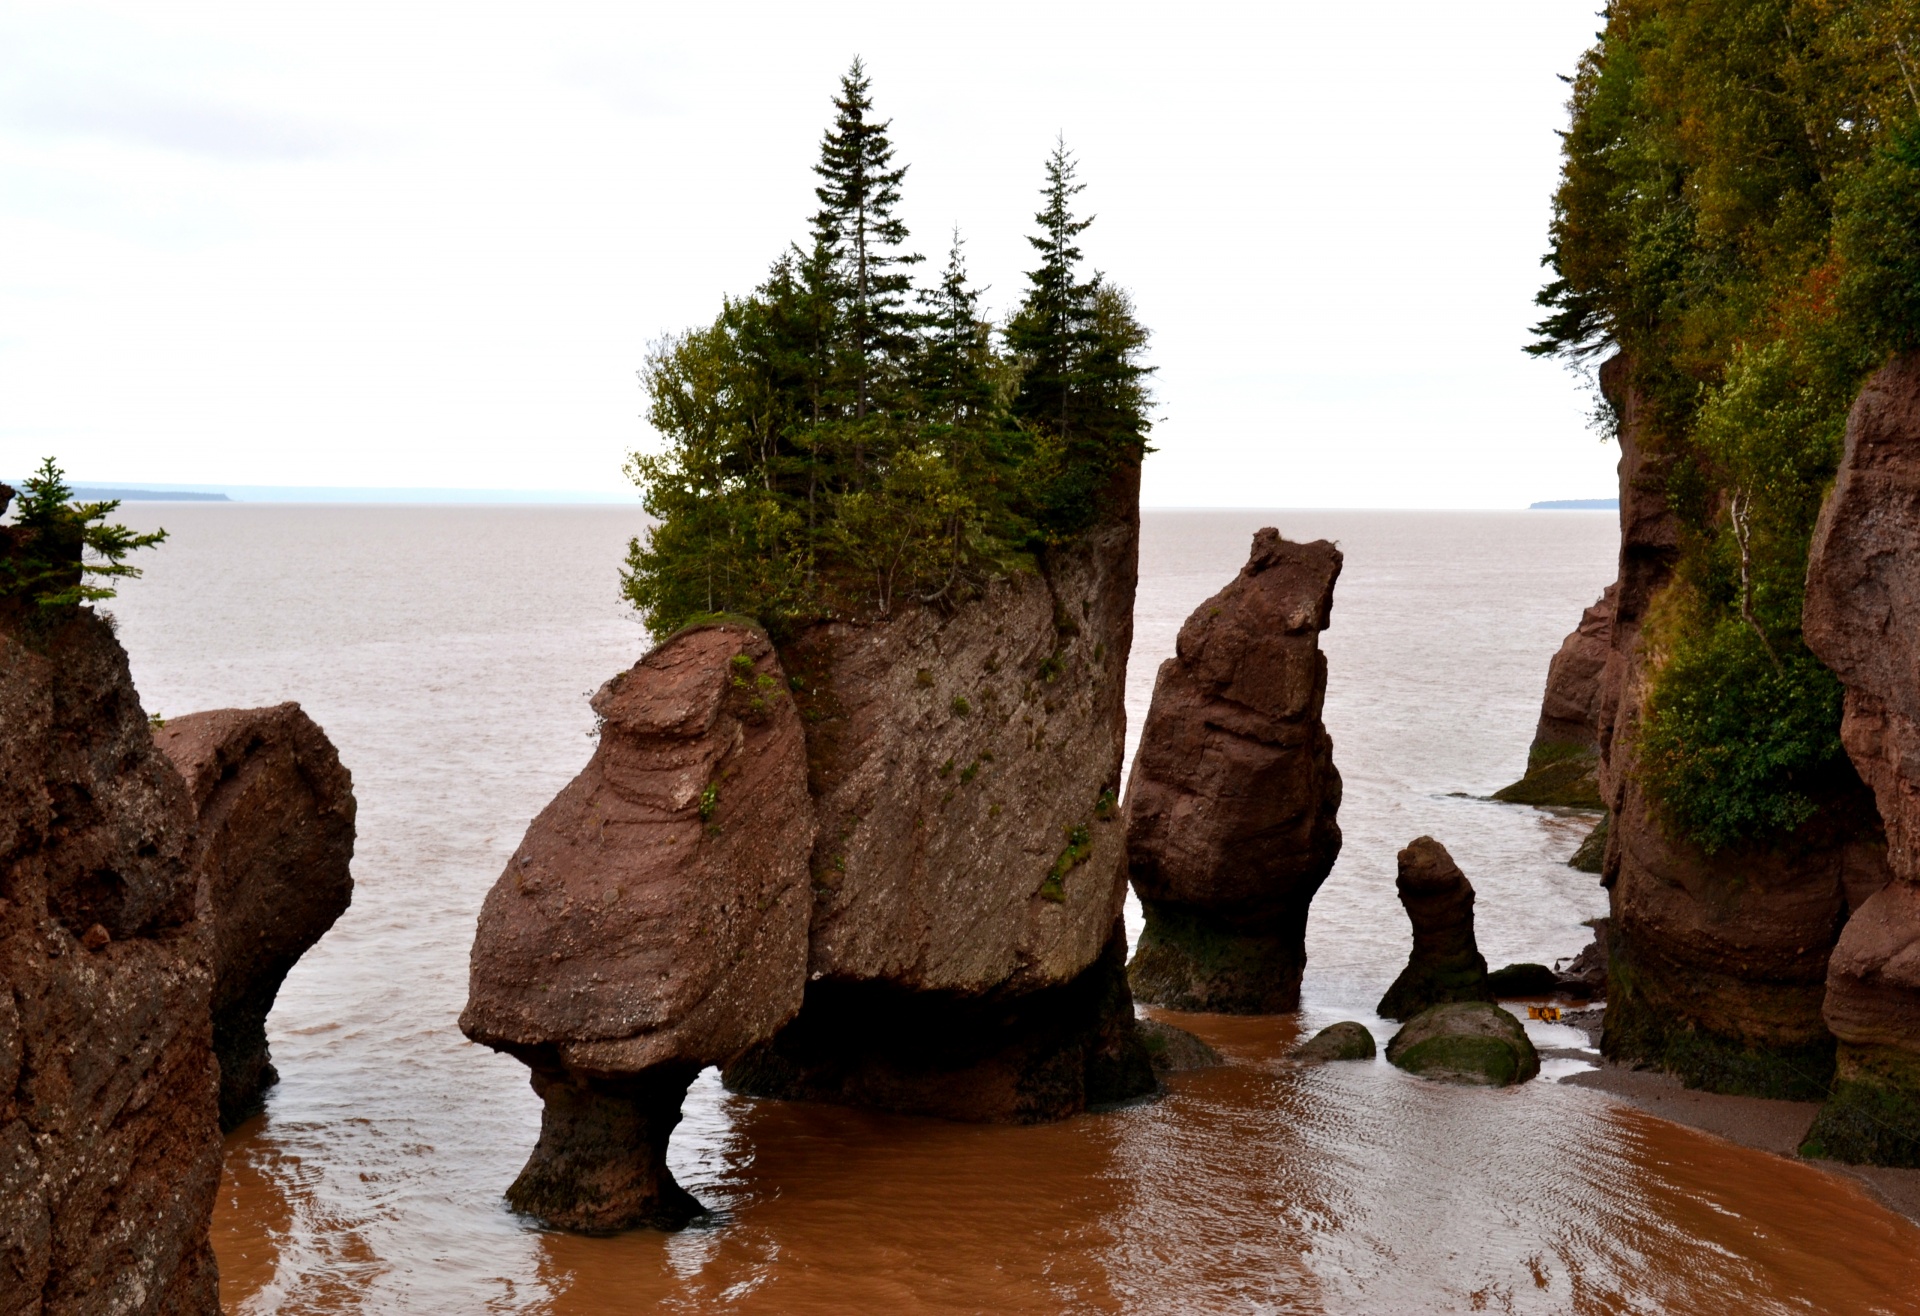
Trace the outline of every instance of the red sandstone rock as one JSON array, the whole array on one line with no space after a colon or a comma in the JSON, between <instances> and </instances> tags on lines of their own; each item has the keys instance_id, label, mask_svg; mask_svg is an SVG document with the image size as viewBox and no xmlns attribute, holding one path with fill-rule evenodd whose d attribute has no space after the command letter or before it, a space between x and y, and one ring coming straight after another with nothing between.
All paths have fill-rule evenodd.
<instances>
[{"instance_id":1,"label":"red sandstone rock","mask_svg":"<svg viewBox=\"0 0 1920 1316\"><path fill-rule=\"evenodd\" d=\"M1598 734L1603 675L1607 661L1617 585L1609 585L1595 604L1585 610L1580 621L1550 662L1541 713L1529 754L1527 774L1519 781L1495 793L1494 798L1510 803L1589 808L1602 808L1597 778Z\"/></svg>"},{"instance_id":2,"label":"red sandstone rock","mask_svg":"<svg viewBox=\"0 0 1920 1316\"><path fill-rule=\"evenodd\" d=\"M217 1313L217 1269L207 1236L221 1165L208 1005L211 982L207 928L195 915L191 808L179 777L155 749L122 652L106 622L85 608L26 635L19 607L0 615L0 983L0 1233L0 1313Z\"/></svg>"},{"instance_id":3,"label":"red sandstone rock","mask_svg":"<svg viewBox=\"0 0 1920 1316\"><path fill-rule=\"evenodd\" d=\"M222 1128L234 1128L258 1107L265 1090L276 1082L264 1026L280 985L299 958L326 932L351 903L355 810L351 779L324 733L294 702L269 708L207 711L169 720L154 739L186 781L198 824L191 863L208 899L214 940L213 1038L221 1076L220 1108Z\"/></svg>"},{"instance_id":4,"label":"red sandstone rock","mask_svg":"<svg viewBox=\"0 0 1920 1316\"><path fill-rule=\"evenodd\" d=\"M1317 638L1328 625L1342 554L1328 541L1294 544L1269 527L1255 533L1250 559L1237 577L1190 616L1179 634L1176 655L1162 664L1128 787L1126 810L1130 876L1148 920L1129 975L1142 1000L1181 1009L1251 1013L1280 1012L1297 1008L1308 905L1339 855L1341 782L1321 718L1327 671Z\"/></svg>"},{"instance_id":5,"label":"red sandstone rock","mask_svg":"<svg viewBox=\"0 0 1920 1316\"><path fill-rule=\"evenodd\" d=\"M1893 1047L1920 1056L1920 885L1897 880L1888 884L1857 909L1841 934L1828 965L1823 1015L1832 1032L1846 1043L1861 1046Z\"/></svg>"},{"instance_id":6,"label":"red sandstone rock","mask_svg":"<svg viewBox=\"0 0 1920 1316\"><path fill-rule=\"evenodd\" d=\"M1485 961L1478 950L1474 932L1474 889L1445 848L1432 837L1418 837L1398 854L1397 891L1412 924L1414 943L1409 962L1379 1003L1378 1013L1387 1018L1407 1020L1434 1006L1457 1002L1494 1000Z\"/></svg>"},{"instance_id":7,"label":"red sandstone rock","mask_svg":"<svg viewBox=\"0 0 1920 1316\"><path fill-rule=\"evenodd\" d=\"M774 1033L801 1005L807 962L807 857L815 837L803 735L784 671L764 633L741 625L710 625L677 633L601 689L592 704L604 721L597 750L583 772L536 818L481 911L471 962L470 998L460 1024L468 1036L529 1063L547 1111L539 1147L508 1196L516 1206L561 1227L590 1230L682 1225L698 1208L666 1171L663 1154L686 1087L702 1066L726 1062Z\"/></svg>"}]
</instances>

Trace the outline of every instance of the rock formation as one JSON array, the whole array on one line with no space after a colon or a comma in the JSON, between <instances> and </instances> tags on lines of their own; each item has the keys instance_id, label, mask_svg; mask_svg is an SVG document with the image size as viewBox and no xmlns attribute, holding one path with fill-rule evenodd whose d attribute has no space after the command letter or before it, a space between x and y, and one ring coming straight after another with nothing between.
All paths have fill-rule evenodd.
<instances>
[{"instance_id":1,"label":"rock formation","mask_svg":"<svg viewBox=\"0 0 1920 1316\"><path fill-rule=\"evenodd\" d=\"M1376 1046L1371 1032L1363 1025L1354 1021L1342 1021L1324 1028L1292 1052L1292 1058L1300 1062L1314 1064L1354 1060L1370 1060L1376 1055Z\"/></svg>"},{"instance_id":2,"label":"rock formation","mask_svg":"<svg viewBox=\"0 0 1920 1316\"><path fill-rule=\"evenodd\" d=\"M757 627L719 623L683 630L597 692L592 707L604 721L589 765L539 814L484 903L472 952L469 1002L459 1022L468 1036L526 1062L545 1107L540 1142L507 1196L515 1207L556 1227L606 1232L641 1224L677 1228L700 1211L665 1165L665 1149L687 1087L703 1066L725 1063L770 1036L800 1009L807 965L808 857L815 836L802 728L779 657Z\"/></svg>"},{"instance_id":3,"label":"rock formation","mask_svg":"<svg viewBox=\"0 0 1920 1316\"><path fill-rule=\"evenodd\" d=\"M1398 853L1397 889L1413 926L1414 946L1408 963L1376 1008L1383 1017L1407 1020L1439 1003L1492 1000L1486 963L1476 946L1473 923L1474 888L1442 845L1432 838L1422 836Z\"/></svg>"},{"instance_id":4,"label":"rock formation","mask_svg":"<svg viewBox=\"0 0 1920 1316\"><path fill-rule=\"evenodd\" d=\"M1920 1165L1920 649L1920 353L1908 353L1877 373L1864 388L1849 417L1840 473L1816 528L1809 565L1804 623L1807 644L1840 677L1845 689L1842 740L1855 767L1872 792L1884 826L1892 883L1861 905L1840 937L1829 966L1823 1017L1839 1043L1834 1091L1809 1138L1826 1155L1889 1164Z\"/></svg>"},{"instance_id":5,"label":"rock formation","mask_svg":"<svg viewBox=\"0 0 1920 1316\"><path fill-rule=\"evenodd\" d=\"M232 1129L258 1109L264 1091L278 1080L270 1059L264 1024L282 982L295 963L328 930L351 901L355 811L351 779L324 733L294 702L268 708L201 712L170 720L154 734L155 743L185 779L197 823L191 864L208 900L213 929L212 1043L220 1068L220 1116L223 1129Z\"/></svg>"},{"instance_id":6,"label":"rock formation","mask_svg":"<svg viewBox=\"0 0 1920 1316\"><path fill-rule=\"evenodd\" d=\"M1138 998L1176 1009L1275 1014L1297 1008L1305 959L1304 936L1309 903L1331 870L1342 841L1336 818L1342 787L1321 717L1327 669L1317 638L1328 625L1342 555L1330 542L1292 543L1269 527L1255 533L1250 559L1235 579L1191 614L1179 633L1176 655L1162 664L1129 783L1126 804L1129 873L1147 920L1129 975Z\"/></svg>"},{"instance_id":7,"label":"rock formation","mask_svg":"<svg viewBox=\"0 0 1920 1316\"><path fill-rule=\"evenodd\" d=\"M1140 1019L1137 1023L1138 1034L1156 1074L1176 1073L1219 1066L1224 1062L1219 1053L1202 1039L1188 1031L1155 1019Z\"/></svg>"},{"instance_id":8,"label":"rock formation","mask_svg":"<svg viewBox=\"0 0 1920 1316\"><path fill-rule=\"evenodd\" d=\"M1136 1033L1124 972L1124 841L1117 806L1138 530L1132 514L1094 529L1080 544L1049 552L1043 571L1015 575L951 610L912 609L880 623L830 622L807 628L782 649L806 718L809 783L819 822L811 859L812 908L806 1006L781 1034L724 1071L728 1087L748 1094L852 1103L952 1118L1024 1122L1052 1119L1154 1090L1150 1060Z\"/></svg>"},{"instance_id":9,"label":"rock formation","mask_svg":"<svg viewBox=\"0 0 1920 1316\"><path fill-rule=\"evenodd\" d=\"M196 909L190 804L178 775L155 749L120 646L107 621L84 608L29 615L30 603L0 599L0 1283L0 1312L217 1313L217 1270L207 1235L221 1164L209 1019L209 938ZM12 531L0 527L0 556L13 551ZM0 485L0 512L13 492Z\"/></svg>"},{"instance_id":10,"label":"rock formation","mask_svg":"<svg viewBox=\"0 0 1920 1316\"><path fill-rule=\"evenodd\" d=\"M1595 604L1587 608L1550 663L1542 707L1524 778L1495 793L1494 799L1512 803L1598 809L1602 807L1597 777L1599 752L1598 731L1601 690L1618 585L1609 585Z\"/></svg>"},{"instance_id":11,"label":"rock formation","mask_svg":"<svg viewBox=\"0 0 1920 1316\"><path fill-rule=\"evenodd\" d=\"M1396 1066L1429 1079L1476 1086L1507 1086L1527 1081L1539 1073L1538 1055L1517 1018L1496 1005L1481 1002L1457 1002L1433 1006L1408 1021L1387 1044L1386 1058Z\"/></svg>"}]
</instances>

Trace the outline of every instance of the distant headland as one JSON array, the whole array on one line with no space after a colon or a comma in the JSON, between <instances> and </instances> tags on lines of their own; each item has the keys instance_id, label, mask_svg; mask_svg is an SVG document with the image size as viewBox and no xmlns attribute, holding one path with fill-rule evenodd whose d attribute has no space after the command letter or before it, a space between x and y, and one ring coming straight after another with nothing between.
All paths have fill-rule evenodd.
<instances>
[{"instance_id":1,"label":"distant headland","mask_svg":"<svg viewBox=\"0 0 1920 1316\"><path fill-rule=\"evenodd\" d=\"M1529 505L1529 510L1619 510L1619 501L1617 497L1602 498L1572 499L1536 501Z\"/></svg>"}]
</instances>

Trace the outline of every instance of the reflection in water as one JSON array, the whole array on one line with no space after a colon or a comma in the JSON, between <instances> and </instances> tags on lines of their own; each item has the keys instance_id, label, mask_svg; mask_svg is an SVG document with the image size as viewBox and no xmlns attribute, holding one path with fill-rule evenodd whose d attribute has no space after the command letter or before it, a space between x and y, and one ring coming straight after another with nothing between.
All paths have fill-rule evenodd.
<instances>
[{"instance_id":1,"label":"reflection in water","mask_svg":"<svg viewBox=\"0 0 1920 1316\"><path fill-rule=\"evenodd\" d=\"M1519 774L1549 653L1612 572L1614 530L1606 514L1149 513L1128 704L1134 727L1181 619L1237 570L1256 526L1339 538L1348 558L1326 642L1331 679L1326 716L1346 785L1342 860L1315 902L1300 1019L1180 1018L1228 1055L1229 1067L1176 1077L1165 1100L1040 1128L975 1127L729 1097L710 1072L696 1083L670 1153L677 1177L716 1211L699 1229L594 1239L540 1233L506 1211L499 1197L534 1143L540 1110L521 1065L466 1043L456 1030L476 910L528 821L587 758L591 715L582 696L638 655L643 637L617 601L614 570L636 517L623 509L210 507L165 507L171 543L114 605L149 712L301 700L339 745L360 799L354 907L289 977L269 1026L281 1082L262 1117L232 1135L214 1229L229 1312L845 1312L1860 1312L1920 1310L1920 1230L1823 1171L1714 1140L1551 1081L1501 1093L1431 1086L1378 1062L1295 1069L1283 1057L1302 1032L1347 1016L1387 1032L1369 1009L1405 959L1409 936L1392 888L1395 849L1423 831L1440 836L1477 885L1480 943L1493 963L1573 954L1605 900L1592 878L1564 868L1583 823L1474 799ZM462 570L419 579L455 543ZM1570 1045L1570 1032L1532 1024L1537 1042Z\"/></svg>"}]
</instances>

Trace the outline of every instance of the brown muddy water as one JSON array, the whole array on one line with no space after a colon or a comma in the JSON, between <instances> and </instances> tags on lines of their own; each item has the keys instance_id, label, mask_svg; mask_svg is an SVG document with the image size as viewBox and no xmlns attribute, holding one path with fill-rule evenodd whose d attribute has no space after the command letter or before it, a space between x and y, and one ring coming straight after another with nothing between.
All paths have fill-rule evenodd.
<instances>
[{"instance_id":1,"label":"brown muddy water","mask_svg":"<svg viewBox=\"0 0 1920 1316\"><path fill-rule=\"evenodd\" d=\"M640 517L625 508L129 506L130 522L166 525L174 537L114 605L146 707L161 714L297 698L327 728L354 774L361 817L354 908L289 977L269 1026L281 1079L262 1117L231 1136L214 1232L228 1312L1331 1312L1920 1312L1920 1230L1825 1171L1727 1144L1557 1081L1586 1062L1549 1060L1542 1080L1505 1093L1432 1086L1378 1063L1295 1070L1282 1057L1302 1032L1348 1016L1390 1033L1369 1009L1405 959L1410 937L1392 887L1395 849L1424 831L1444 840L1476 884L1481 945L1492 963L1572 955L1606 902L1594 879L1563 867L1585 821L1477 800L1521 768L1549 654L1613 572L1612 513L1164 512L1146 514L1129 713L1135 728L1181 619L1239 568L1255 527L1339 539L1346 555L1328 648L1327 719L1345 782L1345 853L1313 909L1303 1012L1288 1018L1175 1017L1222 1049L1227 1067L1174 1078L1164 1100L1042 1128L979 1127L733 1097L703 1075L672 1146L674 1172L714 1213L687 1232L588 1239L539 1232L499 1199L534 1141L540 1110L519 1065L466 1043L456 1028L475 913L529 819L589 756L590 690L639 656L644 636L616 598L616 561ZM1580 1046L1574 1030L1531 1024L1541 1045Z\"/></svg>"}]
</instances>

